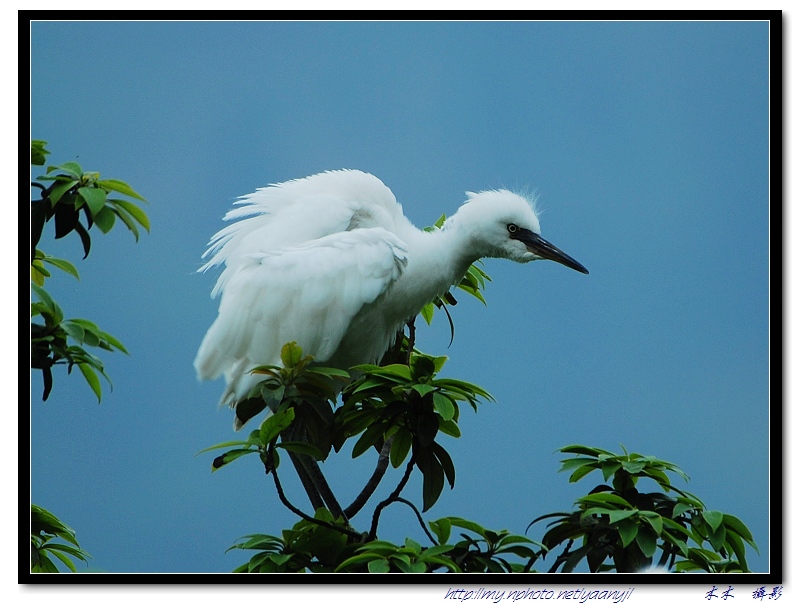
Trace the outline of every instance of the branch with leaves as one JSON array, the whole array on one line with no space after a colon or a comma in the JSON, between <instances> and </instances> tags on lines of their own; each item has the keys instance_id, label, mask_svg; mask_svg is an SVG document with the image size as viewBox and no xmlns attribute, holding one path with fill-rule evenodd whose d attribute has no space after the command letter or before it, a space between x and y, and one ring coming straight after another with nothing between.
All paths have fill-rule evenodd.
<instances>
[{"instance_id":1,"label":"branch with leaves","mask_svg":"<svg viewBox=\"0 0 800 604\"><path fill-rule=\"evenodd\" d=\"M565 544L563 552L556 558L549 572L572 572L584 558L591 572L638 572L653 567L666 571L749 572L746 560L745 543L758 550L750 532L741 520L734 516L707 509L701 500L692 494L675 486L670 480L668 473L673 473L688 481L688 476L674 464L649 456L623 451L624 455L616 455L606 450L578 445L571 445L558 450L563 453L576 455L562 461L561 471L572 471L569 482L576 482L599 469L605 481L611 480L611 484L601 484L576 501L577 511L546 514L534 520L529 527L544 519L555 518L541 541L551 552ZM657 484L663 492L641 492L641 479ZM576 550L571 549L575 543L581 543ZM698 547L690 546L692 540Z\"/></svg>"},{"instance_id":2,"label":"branch with leaves","mask_svg":"<svg viewBox=\"0 0 800 604\"><path fill-rule=\"evenodd\" d=\"M117 198L121 195L143 203L145 199L126 183L115 179L101 180L98 172L84 172L78 163L69 162L56 166L51 166L31 184L40 197L31 201L31 368L41 370L43 378L43 400L47 400L53 389L53 366L65 365L69 374L76 365L99 402L102 397L101 376L111 383L100 358L86 350L85 346L128 353L121 342L88 319L66 319L61 308L43 286L52 275L48 267L55 267L79 280L79 272L71 262L48 255L38 247L46 224L53 221L56 240L74 231L80 238L86 259L91 247L90 229L95 225L105 234L112 229L118 217L139 240L139 226L149 231L150 225L146 213L133 201ZM58 560L73 572L77 571L72 558L84 561L89 557L79 546L73 531L47 510L31 504L31 572L59 572L53 558ZM48 152L45 141L35 139L31 144L31 165L44 166Z\"/></svg>"},{"instance_id":3,"label":"branch with leaves","mask_svg":"<svg viewBox=\"0 0 800 604\"><path fill-rule=\"evenodd\" d=\"M31 201L31 288L36 298L31 307L31 340L32 352L31 367L42 371L44 385L43 400L47 400L53 387L52 366L65 364L69 374L76 365L100 403L102 394L99 376L103 377L111 384L100 359L86 350L84 346L96 347L109 351L117 350L128 353L122 343L87 319L65 319L63 311L44 287L46 279L52 276L47 266L56 267L79 280L79 272L71 262L48 255L38 248L45 226L51 220L54 224L54 235L57 240L73 232L79 235L86 259L91 247L90 229L95 225L104 233L109 233L118 217L139 240L139 226L149 231L150 225L146 213L132 201L118 198L113 196L126 196L141 202L147 201L124 181L113 179L101 180L98 172L84 172L79 164L70 161L57 166L49 166L32 184L32 188L39 192L40 198ZM33 140L31 146L31 165L44 165L48 152L45 141Z\"/></svg>"}]
</instances>

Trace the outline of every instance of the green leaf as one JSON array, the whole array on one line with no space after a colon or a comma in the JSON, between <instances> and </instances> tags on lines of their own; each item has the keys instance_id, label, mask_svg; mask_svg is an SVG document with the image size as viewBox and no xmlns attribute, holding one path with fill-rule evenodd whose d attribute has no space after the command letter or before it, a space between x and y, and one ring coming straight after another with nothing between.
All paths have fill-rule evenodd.
<instances>
[{"instance_id":1,"label":"green leaf","mask_svg":"<svg viewBox=\"0 0 800 604\"><path fill-rule=\"evenodd\" d=\"M655 532L658 537L662 534L663 526L663 521L662 517L658 514L654 512L643 511L639 514L649 523Z\"/></svg>"},{"instance_id":2,"label":"green leaf","mask_svg":"<svg viewBox=\"0 0 800 604\"><path fill-rule=\"evenodd\" d=\"M710 527L712 532L716 531L723 521L723 515L720 511L715 511L707 510L702 512L703 517Z\"/></svg>"},{"instance_id":3,"label":"green leaf","mask_svg":"<svg viewBox=\"0 0 800 604\"><path fill-rule=\"evenodd\" d=\"M421 555L422 549L421 545L417 542L407 537L406 537L404 541L405 547L412 550L416 556Z\"/></svg>"},{"instance_id":4,"label":"green leaf","mask_svg":"<svg viewBox=\"0 0 800 604\"><path fill-rule=\"evenodd\" d=\"M48 198L50 202L50 207L53 208L63 196L68 191L80 182L77 180L66 180L66 181L53 185L49 193Z\"/></svg>"},{"instance_id":5,"label":"green leaf","mask_svg":"<svg viewBox=\"0 0 800 604\"><path fill-rule=\"evenodd\" d=\"M413 438L410 432L405 427L400 427L394 435L391 447L390 456L390 461L393 467L396 468L400 467L405 460L411 447Z\"/></svg>"},{"instance_id":6,"label":"green leaf","mask_svg":"<svg viewBox=\"0 0 800 604\"><path fill-rule=\"evenodd\" d=\"M31 285L33 290L53 315L59 317L56 322L60 322L63 318L63 314L60 309L60 308L49 294L44 288L34 284Z\"/></svg>"},{"instance_id":7,"label":"green leaf","mask_svg":"<svg viewBox=\"0 0 800 604\"><path fill-rule=\"evenodd\" d=\"M639 524L633 520L627 519L619 522L616 527L620 536L622 542L623 548L628 547L637 537L639 529Z\"/></svg>"},{"instance_id":8,"label":"green leaf","mask_svg":"<svg viewBox=\"0 0 800 604\"><path fill-rule=\"evenodd\" d=\"M388 561L384 558L380 558L369 561L367 565L370 573L388 573L390 570L390 566Z\"/></svg>"},{"instance_id":9,"label":"green leaf","mask_svg":"<svg viewBox=\"0 0 800 604\"><path fill-rule=\"evenodd\" d=\"M49 166L46 171L48 174L52 171L59 170L68 173L73 176L80 179L83 175L82 167L78 163L74 162L66 162L62 164L57 166Z\"/></svg>"},{"instance_id":10,"label":"green leaf","mask_svg":"<svg viewBox=\"0 0 800 604\"><path fill-rule=\"evenodd\" d=\"M452 523L448 518L442 518L435 521L429 521L428 524L431 529L436 536L440 545L445 544L449 539Z\"/></svg>"},{"instance_id":11,"label":"green leaf","mask_svg":"<svg viewBox=\"0 0 800 604\"><path fill-rule=\"evenodd\" d=\"M611 510L607 512L608 517L611 524L615 523L635 515L638 513L638 510L632 510Z\"/></svg>"},{"instance_id":12,"label":"green leaf","mask_svg":"<svg viewBox=\"0 0 800 604\"><path fill-rule=\"evenodd\" d=\"M573 483L578 481L582 478L596 469L594 466L588 465L584 465L575 470L571 475L568 482Z\"/></svg>"},{"instance_id":13,"label":"green leaf","mask_svg":"<svg viewBox=\"0 0 800 604\"><path fill-rule=\"evenodd\" d=\"M122 208L117 207L117 200L109 200L109 201L113 207L116 214L133 234L137 243L139 238L139 232L135 222L133 218Z\"/></svg>"},{"instance_id":14,"label":"green leaf","mask_svg":"<svg viewBox=\"0 0 800 604\"><path fill-rule=\"evenodd\" d=\"M117 349L126 354L129 354L127 350L121 342L106 332L101 330L97 330L101 338Z\"/></svg>"},{"instance_id":15,"label":"green leaf","mask_svg":"<svg viewBox=\"0 0 800 604\"><path fill-rule=\"evenodd\" d=\"M295 342L290 342L282 346L281 351L281 360L285 368L293 368L299 363L302 358L302 348Z\"/></svg>"},{"instance_id":16,"label":"green leaf","mask_svg":"<svg viewBox=\"0 0 800 604\"><path fill-rule=\"evenodd\" d=\"M106 199L106 193L102 188L94 187L88 187L84 186L79 188L78 191L79 196L84 200L89 208L93 220L99 212L105 207Z\"/></svg>"},{"instance_id":17,"label":"green leaf","mask_svg":"<svg viewBox=\"0 0 800 604\"><path fill-rule=\"evenodd\" d=\"M758 549L754 541L751 533L741 520L734 516L726 514L723 514L723 522L729 530L735 532L758 552Z\"/></svg>"},{"instance_id":18,"label":"green leaf","mask_svg":"<svg viewBox=\"0 0 800 604\"><path fill-rule=\"evenodd\" d=\"M46 545L41 549L45 549L60 559L73 573L78 572L73 562L64 554Z\"/></svg>"},{"instance_id":19,"label":"green leaf","mask_svg":"<svg viewBox=\"0 0 800 604\"><path fill-rule=\"evenodd\" d=\"M245 455L256 453L258 449L248 448L242 449L234 449L226 452L214 459L212 463L212 473L223 467L230 464L237 459Z\"/></svg>"},{"instance_id":20,"label":"green leaf","mask_svg":"<svg viewBox=\"0 0 800 604\"><path fill-rule=\"evenodd\" d=\"M646 464L645 462L638 462L621 461L622 466L628 473L633 474L637 474L643 470Z\"/></svg>"},{"instance_id":21,"label":"green leaf","mask_svg":"<svg viewBox=\"0 0 800 604\"><path fill-rule=\"evenodd\" d=\"M725 543L726 535L726 530L724 525L720 524L717 529L709 533L708 539L715 551L720 551Z\"/></svg>"},{"instance_id":22,"label":"green leaf","mask_svg":"<svg viewBox=\"0 0 800 604\"><path fill-rule=\"evenodd\" d=\"M50 152L45 146L48 142L41 140L31 140L31 165L43 166L46 160L46 155L50 154Z\"/></svg>"},{"instance_id":23,"label":"green leaf","mask_svg":"<svg viewBox=\"0 0 800 604\"><path fill-rule=\"evenodd\" d=\"M450 398L438 392L434 392L433 399L434 408L445 422L452 420L455 414L455 407Z\"/></svg>"},{"instance_id":24,"label":"green leaf","mask_svg":"<svg viewBox=\"0 0 800 604\"><path fill-rule=\"evenodd\" d=\"M618 495L607 492L597 492L578 499L578 502L585 503L604 503L629 509L632 507L630 503Z\"/></svg>"},{"instance_id":25,"label":"green leaf","mask_svg":"<svg viewBox=\"0 0 800 604\"><path fill-rule=\"evenodd\" d=\"M434 307L433 303L428 303L420 310L420 314L428 325L431 325L433 319L434 313Z\"/></svg>"},{"instance_id":26,"label":"green leaf","mask_svg":"<svg viewBox=\"0 0 800 604\"><path fill-rule=\"evenodd\" d=\"M97 397L99 403L101 400L101 388L99 379L93 367L86 363L78 363L78 367L89 385Z\"/></svg>"},{"instance_id":27,"label":"green leaf","mask_svg":"<svg viewBox=\"0 0 800 604\"><path fill-rule=\"evenodd\" d=\"M98 180L96 184L107 190L117 192L142 201L146 201L146 199L136 192L130 185L123 181L115 179L107 179L103 180Z\"/></svg>"},{"instance_id":28,"label":"green leaf","mask_svg":"<svg viewBox=\"0 0 800 604\"><path fill-rule=\"evenodd\" d=\"M597 457L601 454L605 454L609 456L613 456L613 454L607 451L601 449L588 447L583 445L571 445L557 449L558 452L565 453L571 453L593 457Z\"/></svg>"},{"instance_id":29,"label":"green leaf","mask_svg":"<svg viewBox=\"0 0 800 604\"><path fill-rule=\"evenodd\" d=\"M349 558L340 564L333 572L339 572L350 566L359 565L365 562L368 562L372 560L383 559L378 553L370 552L365 552Z\"/></svg>"},{"instance_id":30,"label":"green leaf","mask_svg":"<svg viewBox=\"0 0 800 604\"><path fill-rule=\"evenodd\" d=\"M604 481L608 481L622 466L620 462L614 461L609 462L602 462L601 466L601 470L603 474Z\"/></svg>"},{"instance_id":31,"label":"green leaf","mask_svg":"<svg viewBox=\"0 0 800 604\"><path fill-rule=\"evenodd\" d=\"M324 459L325 455L319 448L312 444L298 441L299 442L283 442L276 445L276 447L285 449L292 452L311 456L315 459L320 460Z\"/></svg>"},{"instance_id":32,"label":"green leaf","mask_svg":"<svg viewBox=\"0 0 800 604\"><path fill-rule=\"evenodd\" d=\"M405 382L412 380L410 367L402 364L391 364L372 371L375 375L379 375L388 377L399 378Z\"/></svg>"},{"instance_id":33,"label":"green leaf","mask_svg":"<svg viewBox=\"0 0 800 604\"><path fill-rule=\"evenodd\" d=\"M119 208L121 208L127 212L143 227L149 232L150 230L150 222L145 212L134 203L123 200L115 199L110 201Z\"/></svg>"},{"instance_id":34,"label":"green leaf","mask_svg":"<svg viewBox=\"0 0 800 604\"><path fill-rule=\"evenodd\" d=\"M744 544L740 536L733 531L727 531L726 536L726 542L729 548L733 553L741 564L746 568L746 561Z\"/></svg>"},{"instance_id":35,"label":"green leaf","mask_svg":"<svg viewBox=\"0 0 800 604\"><path fill-rule=\"evenodd\" d=\"M597 461L596 459L590 458L580 457L582 458L572 458L561 461L561 467L557 472L562 472L589 465L596 467Z\"/></svg>"},{"instance_id":36,"label":"green leaf","mask_svg":"<svg viewBox=\"0 0 800 604\"><path fill-rule=\"evenodd\" d=\"M455 438L460 438L461 434L460 430L457 424L453 420L445 421L442 417L439 420L439 431Z\"/></svg>"},{"instance_id":37,"label":"green leaf","mask_svg":"<svg viewBox=\"0 0 800 604\"><path fill-rule=\"evenodd\" d=\"M256 444L252 439L247 441L229 441L210 446L199 451L195 455L195 457L203 453L222 448L226 448L234 446L248 446Z\"/></svg>"},{"instance_id":38,"label":"green leaf","mask_svg":"<svg viewBox=\"0 0 800 604\"><path fill-rule=\"evenodd\" d=\"M289 408L278 412L266 418L261 425L259 431L262 446L266 446L281 434L287 428L292 424L295 416L294 408Z\"/></svg>"},{"instance_id":39,"label":"green leaf","mask_svg":"<svg viewBox=\"0 0 800 604\"><path fill-rule=\"evenodd\" d=\"M423 455L421 452L417 454L417 465L423 474L423 508L422 512L429 510L436 502L440 496L444 486L444 472L442 467L438 460L431 454Z\"/></svg>"},{"instance_id":40,"label":"green leaf","mask_svg":"<svg viewBox=\"0 0 800 604\"><path fill-rule=\"evenodd\" d=\"M451 489L454 488L455 480L455 470L454 465L450 456L446 450L442 446L435 442L432 442L430 448L433 453L439 461L449 484Z\"/></svg>"},{"instance_id":41,"label":"green leaf","mask_svg":"<svg viewBox=\"0 0 800 604\"><path fill-rule=\"evenodd\" d=\"M51 276L49 271L43 267L41 260L36 259L31 264L31 280L38 286L43 286L45 278Z\"/></svg>"},{"instance_id":42,"label":"green leaf","mask_svg":"<svg viewBox=\"0 0 800 604\"><path fill-rule=\"evenodd\" d=\"M340 378L344 379L349 380L351 376L347 371L339 369L329 367L317 366L309 367L304 371L310 373L315 373L323 375L330 377Z\"/></svg>"},{"instance_id":43,"label":"green leaf","mask_svg":"<svg viewBox=\"0 0 800 604\"><path fill-rule=\"evenodd\" d=\"M451 516L447 518L453 526L457 526L457 527L472 531L482 537L486 537L486 529L482 526L475 522L471 521L458 517L453 517Z\"/></svg>"},{"instance_id":44,"label":"green leaf","mask_svg":"<svg viewBox=\"0 0 800 604\"><path fill-rule=\"evenodd\" d=\"M104 205L94 217L94 222L103 233L108 233L114 226L116 215L112 209Z\"/></svg>"},{"instance_id":45,"label":"green leaf","mask_svg":"<svg viewBox=\"0 0 800 604\"><path fill-rule=\"evenodd\" d=\"M71 337L75 340L80 344L84 344L85 331L81 326L76 324L71 321L64 321L61 325L63 330Z\"/></svg>"},{"instance_id":46,"label":"green leaf","mask_svg":"<svg viewBox=\"0 0 800 604\"><path fill-rule=\"evenodd\" d=\"M657 541L655 535L648 529L641 527L636 536L636 542L642 552L647 558L651 558L655 554L657 546Z\"/></svg>"},{"instance_id":47,"label":"green leaf","mask_svg":"<svg viewBox=\"0 0 800 604\"><path fill-rule=\"evenodd\" d=\"M662 532L662 538L672 544L676 546L684 557L688 557L688 548L687 543L677 538L667 531Z\"/></svg>"},{"instance_id":48,"label":"green leaf","mask_svg":"<svg viewBox=\"0 0 800 604\"><path fill-rule=\"evenodd\" d=\"M427 384L414 384L410 387L419 394L421 398L423 398L430 393L435 391L434 387Z\"/></svg>"},{"instance_id":49,"label":"green leaf","mask_svg":"<svg viewBox=\"0 0 800 604\"><path fill-rule=\"evenodd\" d=\"M673 507L672 517L675 518L690 510L695 509L694 507L686 503L679 502Z\"/></svg>"},{"instance_id":50,"label":"green leaf","mask_svg":"<svg viewBox=\"0 0 800 604\"><path fill-rule=\"evenodd\" d=\"M50 256L45 256L42 260L47 263L52 265L73 276L79 280L79 274L77 270L73 264L66 260L61 259Z\"/></svg>"},{"instance_id":51,"label":"green leaf","mask_svg":"<svg viewBox=\"0 0 800 604\"><path fill-rule=\"evenodd\" d=\"M372 446L380 439L382 438L386 427L383 423L377 423L372 425L363 433L354 446L352 453L352 458L357 458Z\"/></svg>"}]
</instances>

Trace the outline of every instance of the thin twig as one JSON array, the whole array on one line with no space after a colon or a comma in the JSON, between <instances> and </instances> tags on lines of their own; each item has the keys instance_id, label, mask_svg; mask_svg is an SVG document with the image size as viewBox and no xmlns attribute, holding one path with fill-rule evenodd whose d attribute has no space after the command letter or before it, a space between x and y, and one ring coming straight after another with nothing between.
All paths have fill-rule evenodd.
<instances>
[{"instance_id":1,"label":"thin twig","mask_svg":"<svg viewBox=\"0 0 800 604\"><path fill-rule=\"evenodd\" d=\"M414 504L407 500L398 496L395 500L397 502L403 503L407 505L412 508L416 515L419 523L426 535L433 544L435 546L439 544L425 526L424 521L421 514Z\"/></svg>"},{"instance_id":2,"label":"thin twig","mask_svg":"<svg viewBox=\"0 0 800 604\"><path fill-rule=\"evenodd\" d=\"M292 504L286 497L279 479L276 468L271 468L265 464L266 473L272 473L274 481L279 498L284 505L287 508L303 519L311 523L338 531L344 534L360 540L363 538L361 534L341 526L314 518L306 514ZM274 446L271 446L268 453L267 458L271 460Z\"/></svg>"},{"instance_id":3,"label":"thin twig","mask_svg":"<svg viewBox=\"0 0 800 604\"><path fill-rule=\"evenodd\" d=\"M403 476L395 490L384 500L378 504L373 514L373 518L368 540L373 540L377 538L377 527L380 515L384 508L399 498L400 493L406 485L409 479L415 463L414 455L413 454L407 465Z\"/></svg>"},{"instance_id":4,"label":"thin twig","mask_svg":"<svg viewBox=\"0 0 800 604\"><path fill-rule=\"evenodd\" d=\"M406 365L410 365L411 358L415 343L415 316L406 322L409 329L408 344L406 354Z\"/></svg>"},{"instance_id":5,"label":"thin twig","mask_svg":"<svg viewBox=\"0 0 800 604\"><path fill-rule=\"evenodd\" d=\"M352 503L344 510L344 514L348 519L352 519L363 507L379 485L388 468L391 446L394 437L393 436L386 440L380 452L377 464L375 470L365 486Z\"/></svg>"},{"instance_id":6,"label":"thin twig","mask_svg":"<svg viewBox=\"0 0 800 604\"><path fill-rule=\"evenodd\" d=\"M564 550L556 559L553 565L548 572L553 573L557 572L557 569L560 564L565 563L568 557L571 547L575 540L570 540L567 544Z\"/></svg>"}]
</instances>

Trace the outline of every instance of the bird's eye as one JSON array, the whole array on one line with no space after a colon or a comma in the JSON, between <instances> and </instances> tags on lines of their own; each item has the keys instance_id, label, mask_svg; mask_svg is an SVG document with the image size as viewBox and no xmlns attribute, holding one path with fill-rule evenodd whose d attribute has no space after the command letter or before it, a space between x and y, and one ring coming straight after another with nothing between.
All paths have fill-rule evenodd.
<instances>
[{"instance_id":1,"label":"bird's eye","mask_svg":"<svg viewBox=\"0 0 800 604\"><path fill-rule=\"evenodd\" d=\"M519 227L515 224L512 223L507 226L508 233L513 234L517 232Z\"/></svg>"}]
</instances>

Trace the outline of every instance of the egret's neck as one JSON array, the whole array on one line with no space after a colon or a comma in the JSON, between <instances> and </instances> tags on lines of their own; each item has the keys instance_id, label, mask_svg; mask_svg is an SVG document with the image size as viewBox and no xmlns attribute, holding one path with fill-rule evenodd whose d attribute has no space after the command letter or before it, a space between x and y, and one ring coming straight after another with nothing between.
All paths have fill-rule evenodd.
<instances>
[{"instance_id":1,"label":"egret's neck","mask_svg":"<svg viewBox=\"0 0 800 604\"><path fill-rule=\"evenodd\" d=\"M415 232L404 238L409 248L409 261L403 275L394 286L404 295L391 298L407 300L410 304L404 311L413 316L426 304L431 301L438 295L442 295L453 285L459 282L473 262L482 257L481 250L476 250L467 234L458 227L428 232Z\"/></svg>"}]
</instances>

